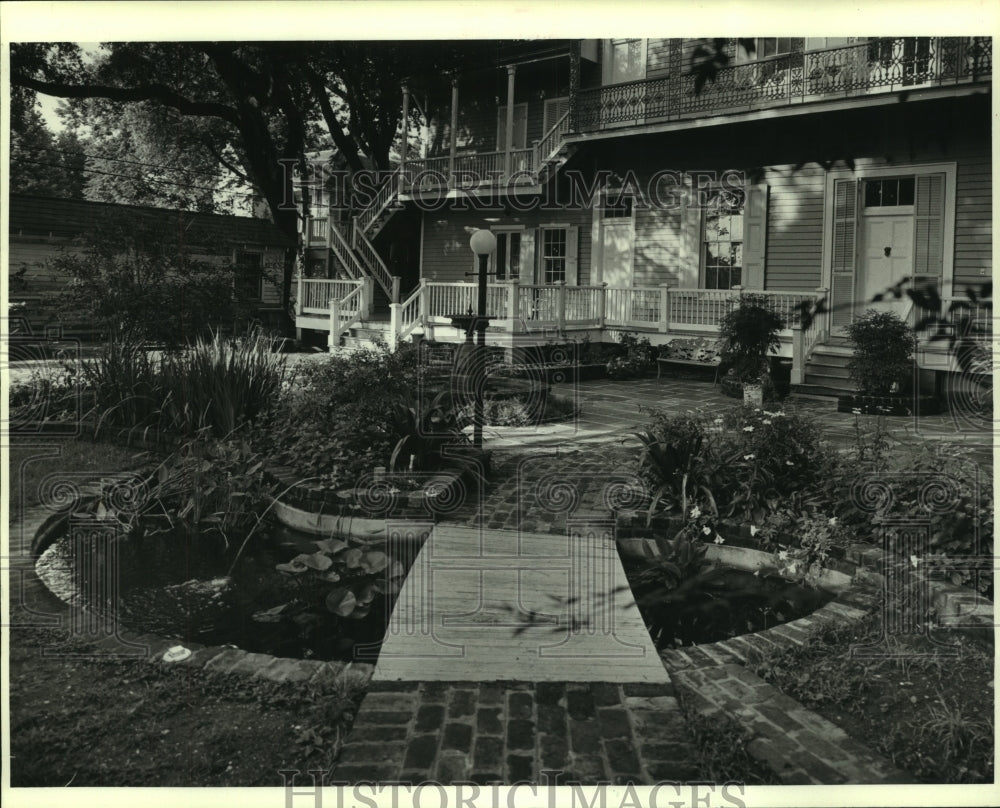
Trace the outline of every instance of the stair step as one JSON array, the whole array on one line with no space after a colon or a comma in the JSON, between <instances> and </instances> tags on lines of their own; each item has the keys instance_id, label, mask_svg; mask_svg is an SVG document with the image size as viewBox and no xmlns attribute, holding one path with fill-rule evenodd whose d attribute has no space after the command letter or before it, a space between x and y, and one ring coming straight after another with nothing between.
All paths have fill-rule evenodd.
<instances>
[{"instance_id":1,"label":"stair step","mask_svg":"<svg viewBox=\"0 0 1000 808\"><path fill-rule=\"evenodd\" d=\"M806 364L805 372L820 376L824 376L841 379L846 379L850 377L850 373L845 367L833 365L827 365L811 361Z\"/></svg>"},{"instance_id":2,"label":"stair step","mask_svg":"<svg viewBox=\"0 0 1000 808\"><path fill-rule=\"evenodd\" d=\"M855 388L853 383L846 380L841 380L824 376L815 375L807 372L805 375L805 384L814 385L837 391L838 394L854 392Z\"/></svg>"},{"instance_id":3,"label":"stair step","mask_svg":"<svg viewBox=\"0 0 1000 808\"><path fill-rule=\"evenodd\" d=\"M803 384L795 384L791 385L790 391L793 396L798 396L815 397L829 399L838 397L846 392L851 392L825 386L821 384L814 384L807 383Z\"/></svg>"},{"instance_id":4,"label":"stair step","mask_svg":"<svg viewBox=\"0 0 1000 808\"><path fill-rule=\"evenodd\" d=\"M845 346L824 344L815 346L812 351L812 355L819 354L829 356L835 356L849 358L853 355L853 350L849 347Z\"/></svg>"}]
</instances>

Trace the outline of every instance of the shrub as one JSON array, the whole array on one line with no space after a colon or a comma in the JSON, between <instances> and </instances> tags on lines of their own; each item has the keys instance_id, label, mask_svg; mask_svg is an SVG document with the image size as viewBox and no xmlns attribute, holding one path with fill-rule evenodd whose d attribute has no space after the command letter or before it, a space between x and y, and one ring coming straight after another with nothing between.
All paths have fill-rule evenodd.
<instances>
[{"instance_id":1,"label":"shrub","mask_svg":"<svg viewBox=\"0 0 1000 808\"><path fill-rule=\"evenodd\" d=\"M360 350L348 355L335 355L318 364L303 366L296 385L274 410L262 420L255 432L255 441L275 461L294 468L302 477L322 477L331 488L346 485L371 472L375 466L388 466L393 451L402 436L397 425L398 403L407 400L418 384L416 351L401 345L395 353L381 347Z\"/></svg>"},{"instance_id":2,"label":"shrub","mask_svg":"<svg viewBox=\"0 0 1000 808\"><path fill-rule=\"evenodd\" d=\"M848 363L849 374L861 393L876 396L883 396L904 390L913 371L913 333L909 326L895 313L870 309L854 320L848 328L848 334L853 344L853 354Z\"/></svg>"},{"instance_id":3,"label":"shrub","mask_svg":"<svg viewBox=\"0 0 1000 808\"><path fill-rule=\"evenodd\" d=\"M739 304L725 315L719 325L720 338L725 342L724 354L726 363L732 365L740 382L758 383L767 373L767 355L777 351L780 345L778 332L785 327L784 320L772 310L766 296L747 294L739 297Z\"/></svg>"},{"instance_id":4,"label":"shrub","mask_svg":"<svg viewBox=\"0 0 1000 808\"><path fill-rule=\"evenodd\" d=\"M236 294L232 267L194 259L180 248L176 236L142 218L130 218L100 221L83 237L79 252L60 256L52 263L58 271L69 277L69 284L59 303L60 309L68 316L99 325L107 332L117 329L134 335L140 339L173 346L222 326L229 327L249 313L251 302L240 299Z\"/></svg>"},{"instance_id":5,"label":"shrub","mask_svg":"<svg viewBox=\"0 0 1000 808\"><path fill-rule=\"evenodd\" d=\"M639 337L633 332L621 332L619 339L620 349L624 349L625 354L613 357L608 363L607 368L609 378L616 379L626 379L644 376L656 367L656 350L651 346L648 337Z\"/></svg>"},{"instance_id":6,"label":"shrub","mask_svg":"<svg viewBox=\"0 0 1000 808\"><path fill-rule=\"evenodd\" d=\"M638 471L652 491L651 511L663 506L669 510L684 509L690 504L696 504L722 516L737 516L760 525L768 513L790 503L816 505L820 497L820 483L826 479L835 455L823 439L820 429L810 417L791 412L758 410L750 407L736 407L713 418L692 413L676 416L654 410L648 430L636 434L642 444Z\"/></svg>"},{"instance_id":7,"label":"shrub","mask_svg":"<svg viewBox=\"0 0 1000 808\"><path fill-rule=\"evenodd\" d=\"M104 424L129 427L142 426L154 427L160 424L167 393L164 387L160 364L149 356L136 332L126 329L113 330L97 357L82 364L82 377L94 404L94 411L98 417L98 430Z\"/></svg>"}]
</instances>

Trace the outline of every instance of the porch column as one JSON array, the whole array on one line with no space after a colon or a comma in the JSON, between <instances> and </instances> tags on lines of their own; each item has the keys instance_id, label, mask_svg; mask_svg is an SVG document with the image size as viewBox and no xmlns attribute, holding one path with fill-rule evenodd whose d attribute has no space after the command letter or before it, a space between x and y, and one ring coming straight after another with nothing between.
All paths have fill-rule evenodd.
<instances>
[{"instance_id":1,"label":"porch column","mask_svg":"<svg viewBox=\"0 0 1000 808\"><path fill-rule=\"evenodd\" d=\"M566 281L560 281L557 287L557 328L560 333L564 332L565 326L566 296Z\"/></svg>"},{"instance_id":2,"label":"porch column","mask_svg":"<svg viewBox=\"0 0 1000 808\"><path fill-rule=\"evenodd\" d=\"M518 333L520 325L519 310L519 280L515 279L508 280L508 306L507 317L511 323L510 330L512 334Z\"/></svg>"},{"instance_id":3,"label":"porch column","mask_svg":"<svg viewBox=\"0 0 1000 808\"><path fill-rule=\"evenodd\" d=\"M392 276L391 289L391 303L400 303L400 294L401 276Z\"/></svg>"},{"instance_id":4,"label":"porch column","mask_svg":"<svg viewBox=\"0 0 1000 808\"><path fill-rule=\"evenodd\" d=\"M328 349L331 354L336 352L336 348L339 347L340 329L341 316L340 315L340 301L335 294L331 296L329 303L329 323L330 333L328 339Z\"/></svg>"},{"instance_id":5,"label":"porch column","mask_svg":"<svg viewBox=\"0 0 1000 808\"><path fill-rule=\"evenodd\" d=\"M660 300L661 314L660 331L665 334L669 332L670 311L669 302L669 283L661 283Z\"/></svg>"},{"instance_id":6,"label":"porch column","mask_svg":"<svg viewBox=\"0 0 1000 808\"><path fill-rule=\"evenodd\" d=\"M608 284L607 282L602 282L600 292L598 298L598 326L603 330L606 326L606 299Z\"/></svg>"},{"instance_id":7,"label":"porch column","mask_svg":"<svg viewBox=\"0 0 1000 808\"><path fill-rule=\"evenodd\" d=\"M514 101L515 79L516 65L507 65L507 99L505 129L505 145L504 166L505 178L509 178L511 174L511 155L513 131L514 111Z\"/></svg>"},{"instance_id":8,"label":"porch column","mask_svg":"<svg viewBox=\"0 0 1000 808\"><path fill-rule=\"evenodd\" d=\"M401 314L402 304L395 302L390 304L390 326L388 344L390 350L395 351L399 343L399 333L401 329Z\"/></svg>"},{"instance_id":9,"label":"porch column","mask_svg":"<svg viewBox=\"0 0 1000 808\"><path fill-rule=\"evenodd\" d=\"M305 259L302 259L297 262L296 281L296 295L295 312L296 316L302 316L304 304Z\"/></svg>"},{"instance_id":10,"label":"porch column","mask_svg":"<svg viewBox=\"0 0 1000 808\"><path fill-rule=\"evenodd\" d=\"M794 385L803 384L804 380L804 367L805 363L804 350L804 336L801 323L796 322L792 326L792 367L790 379L790 383Z\"/></svg>"},{"instance_id":11,"label":"porch column","mask_svg":"<svg viewBox=\"0 0 1000 808\"><path fill-rule=\"evenodd\" d=\"M402 85L402 133L401 144L400 171L398 192L402 193L404 189L406 166L408 147L408 120L409 104L410 98L408 85L404 82Z\"/></svg>"},{"instance_id":12,"label":"porch column","mask_svg":"<svg viewBox=\"0 0 1000 808\"><path fill-rule=\"evenodd\" d=\"M457 140L458 106L458 76L453 74L452 79L451 111L450 130L448 183L450 188L455 184L455 178L456 146Z\"/></svg>"},{"instance_id":13,"label":"porch column","mask_svg":"<svg viewBox=\"0 0 1000 808\"><path fill-rule=\"evenodd\" d=\"M820 324L818 341L824 340L829 336L830 330L830 315L828 310L821 315L823 319ZM830 288L823 286L816 288L816 300L829 299ZM831 307L827 305L827 310Z\"/></svg>"},{"instance_id":14,"label":"porch column","mask_svg":"<svg viewBox=\"0 0 1000 808\"><path fill-rule=\"evenodd\" d=\"M578 132L578 118L577 95L580 88L580 73L581 43L579 39L574 39L570 45L569 70L569 97L568 101L569 121L569 132Z\"/></svg>"},{"instance_id":15,"label":"porch column","mask_svg":"<svg viewBox=\"0 0 1000 808\"><path fill-rule=\"evenodd\" d=\"M426 324L428 318L429 308L428 298L429 292L426 278L421 278L419 284L419 295L418 302L420 323L422 325Z\"/></svg>"}]
</instances>

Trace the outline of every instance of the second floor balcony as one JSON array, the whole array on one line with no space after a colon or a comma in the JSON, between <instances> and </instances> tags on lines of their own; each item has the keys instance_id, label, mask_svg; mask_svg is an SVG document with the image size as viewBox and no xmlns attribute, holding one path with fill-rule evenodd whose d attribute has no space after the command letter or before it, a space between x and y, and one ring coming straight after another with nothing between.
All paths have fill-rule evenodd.
<instances>
[{"instance_id":1,"label":"second floor balcony","mask_svg":"<svg viewBox=\"0 0 1000 808\"><path fill-rule=\"evenodd\" d=\"M757 59L740 58L739 52L709 80L699 87L689 64L671 74L576 90L572 130L583 133L647 124L752 111L762 109L931 88L986 83L991 78L992 48L990 37L899 37L862 39L838 47L808 48L809 39L770 40L781 45L758 46Z\"/></svg>"}]
</instances>

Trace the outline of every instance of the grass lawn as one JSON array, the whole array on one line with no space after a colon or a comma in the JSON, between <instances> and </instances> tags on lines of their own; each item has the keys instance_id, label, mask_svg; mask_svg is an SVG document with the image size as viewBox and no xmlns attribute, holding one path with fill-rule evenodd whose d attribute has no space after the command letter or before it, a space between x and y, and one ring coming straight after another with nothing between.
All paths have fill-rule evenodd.
<instances>
[{"instance_id":1,"label":"grass lawn","mask_svg":"<svg viewBox=\"0 0 1000 808\"><path fill-rule=\"evenodd\" d=\"M40 438L36 441L23 440L12 444L9 454L10 486L10 520L20 519L24 510L40 504L42 496L62 472L74 484L96 480L105 475L119 471L136 469L148 463L148 456L139 454L138 450L110 444L85 440L56 440Z\"/></svg>"},{"instance_id":2,"label":"grass lawn","mask_svg":"<svg viewBox=\"0 0 1000 808\"><path fill-rule=\"evenodd\" d=\"M279 769L330 769L363 694L209 673L179 665L172 667L99 655L75 659L58 655L65 637L53 629L21 628L32 617L19 608L12 611L10 690L11 785L17 787L60 786L283 786Z\"/></svg>"},{"instance_id":3,"label":"grass lawn","mask_svg":"<svg viewBox=\"0 0 1000 808\"><path fill-rule=\"evenodd\" d=\"M992 783L994 775L994 649L985 639L973 641L957 633L938 633L933 641L923 636L882 637L880 620L874 615L859 626L834 629L812 639L807 645L776 654L755 665L757 674L845 730L851 736L890 758L898 766L926 783ZM851 653L851 645L864 646L890 656L863 656Z\"/></svg>"}]
</instances>

